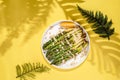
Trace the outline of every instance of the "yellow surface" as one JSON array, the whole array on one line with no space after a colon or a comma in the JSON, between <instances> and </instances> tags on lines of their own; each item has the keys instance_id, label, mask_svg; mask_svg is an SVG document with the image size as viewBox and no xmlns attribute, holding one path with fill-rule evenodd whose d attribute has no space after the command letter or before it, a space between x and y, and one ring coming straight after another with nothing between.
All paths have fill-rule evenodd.
<instances>
[{"instance_id":1,"label":"yellow surface","mask_svg":"<svg viewBox=\"0 0 120 80\"><path fill-rule=\"evenodd\" d=\"M76 5L77 1L81 1L79 0L38 0L35 4L36 0L24 0L0 0L0 80L16 80L16 68L15 68L17 64L23 64L29 62L40 62L47 66L51 68L51 72L50 70L49 73L36 74L36 79L33 80L120 80L120 49L120 30L120 0L85 0L85 2L79 4L82 8L90 10L98 11L99 10L108 15L109 19L112 19L113 23L112 27L115 27L115 33L112 37L111 35L111 40L109 41L106 39L101 38L93 32L91 30L88 25L85 29L89 32L91 44L89 55L86 61L81 65L73 70L65 71L55 69L48 64L47 63L43 57L40 46L41 44L42 37L44 32L48 26L59 20L71 20L71 18L70 17L66 18L66 13L69 17L70 14L75 13L72 15L80 15L73 12L64 13L65 8L64 8L60 6L60 2L56 2L59 1L63 1L62 6L72 5ZM72 17L73 21L80 17ZM48 3L51 3L50 7L49 7ZM70 8L72 8L70 6L65 9ZM42 3L38 1L43 1L43 3ZM49 15L45 14L49 13ZM42 6L47 5L44 7Z\"/></svg>"}]
</instances>

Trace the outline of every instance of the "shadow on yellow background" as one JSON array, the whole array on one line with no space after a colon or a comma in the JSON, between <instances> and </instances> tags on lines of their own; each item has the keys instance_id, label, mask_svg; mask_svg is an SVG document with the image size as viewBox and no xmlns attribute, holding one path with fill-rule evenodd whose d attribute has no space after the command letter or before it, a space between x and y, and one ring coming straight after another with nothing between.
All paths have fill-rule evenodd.
<instances>
[{"instance_id":1,"label":"shadow on yellow background","mask_svg":"<svg viewBox=\"0 0 120 80\"><path fill-rule=\"evenodd\" d=\"M23 36L23 40L21 43L22 45L26 44L28 40L36 34L41 31L44 26L49 18L49 16L52 12L52 10L56 8L53 7L56 7L56 3L62 9L66 18L67 19L71 19L78 22L83 25L85 29L87 30L90 37L91 47L90 53L87 61L91 63L93 65L97 67L98 67L99 72L101 72L101 73L105 71L105 72L110 73L119 77L120 75L120 49L119 51L120 45L120 39L119 34L115 33L112 37L111 35L111 40L104 39L99 37L92 31L89 25L84 25L86 22L81 16L79 12L76 9L76 4L83 2L84 1L78 0L0 0L0 57L4 57L4 56L6 53L11 48L14 43L14 39L16 39L20 37L21 36Z\"/></svg>"}]
</instances>

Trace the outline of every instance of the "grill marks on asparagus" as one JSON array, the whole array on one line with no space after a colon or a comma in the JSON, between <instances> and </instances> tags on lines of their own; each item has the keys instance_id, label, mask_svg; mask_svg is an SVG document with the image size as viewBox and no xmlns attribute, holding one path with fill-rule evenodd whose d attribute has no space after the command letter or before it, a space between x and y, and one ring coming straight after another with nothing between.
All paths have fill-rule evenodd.
<instances>
[{"instance_id":1,"label":"grill marks on asparagus","mask_svg":"<svg viewBox=\"0 0 120 80\"><path fill-rule=\"evenodd\" d=\"M77 31L79 31L79 29L70 30L72 29L65 31L64 31L60 33L56 36L54 37L43 45L43 49L46 49L52 46L53 43L58 43L60 41L64 38L66 38L64 36L71 34L72 34ZM55 42L54 38L55 39L57 39L57 42ZM64 35L63 36L63 34L64 34Z\"/></svg>"},{"instance_id":2,"label":"grill marks on asparagus","mask_svg":"<svg viewBox=\"0 0 120 80\"><path fill-rule=\"evenodd\" d=\"M50 64L59 65L68 60L74 57L81 52L83 48L85 48L88 44L88 43L85 38L86 38L86 35L81 28L75 28L73 29L69 29L68 31L68 29L65 31L61 32L57 35L51 38L51 40L50 40L43 45L43 49L46 50L47 50L46 55L47 59L52 63Z\"/></svg>"}]
</instances>

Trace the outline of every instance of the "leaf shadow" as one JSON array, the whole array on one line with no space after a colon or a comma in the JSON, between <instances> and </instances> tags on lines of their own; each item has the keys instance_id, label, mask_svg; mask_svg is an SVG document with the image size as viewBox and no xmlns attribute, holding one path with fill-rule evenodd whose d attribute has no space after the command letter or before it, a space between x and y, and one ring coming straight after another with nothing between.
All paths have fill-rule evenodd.
<instances>
[{"instance_id":1,"label":"leaf shadow","mask_svg":"<svg viewBox=\"0 0 120 80\"><path fill-rule=\"evenodd\" d=\"M120 45L120 38L117 36L120 34L115 33L112 37L111 35L111 40L104 39L95 34L85 20L84 18L83 20L83 18L77 9L75 5L76 5L76 2L80 3L84 1L81 0L73 1L70 2L69 0L68 2L63 0L59 0L61 1L57 1L59 5L65 14L67 19L69 19L69 18L73 20L78 22L79 23L85 28L88 33L90 37L90 42L91 46L90 49L91 47L90 53L88 59L89 62L93 65L97 67L100 73L106 72L119 77L120 75L120 49L119 51Z\"/></svg>"},{"instance_id":2,"label":"leaf shadow","mask_svg":"<svg viewBox=\"0 0 120 80\"><path fill-rule=\"evenodd\" d=\"M0 54L3 55L12 47L13 43L12 41L15 39L18 39L22 32L23 34L24 32L25 36L24 41L22 42L27 42L32 36L36 34L40 31L41 25L45 24L45 22L46 22L50 12L51 8L51 4L55 4L53 2L53 0L50 1L46 0L2 0L2 3L0 5L1 10L0 11L1 12L0 17L1 18L0 21L1 28L0 26L1 31L0 31L1 33L3 29L5 29L7 33L6 37L2 42L0 45Z\"/></svg>"},{"instance_id":3,"label":"leaf shadow","mask_svg":"<svg viewBox=\"0 0 120 80\"><path fill-rule=\"evenodd\" d=\"M120 39L115 34L112 36L110 41L106 40L107 39L98 38L98 36L91 36L95 34L91 33L89 33L91 41L91 43L93 46L91 46L91 55L89 60L87 61L90 61L93 65L94 63L99 66L98 67L98 68L100 72L104 72L104 71L108 73L110 73L119 77L120 75L120 71L119 73L120 69L120 49L119 51L120 43ZM96 47L93 47L94 45Z\"/></svg>"},{"instance_id":4,"label":"leaf shadow","mask_svg":"<svg viewBox=\"0 0 120 80\"><path fill-rule=\"evenodd\" d=\"M45 23L46 25L46 22L48 18L50 13L51 13L52 9L52 5L54 5L54 1L52 0L47 1L49 0L43 0L43 2L39 4L39 8L40 6L39 11L40 12L38 12L36 17L34 17L34 19L30 21L29 25L31 25L31 27L30 27L28 32L27 33L23 42L25 42L26 43L30 38L41 30L41 25L42 27ZM39 0L38 0L38 1L42 2ZM32 2L31 4L33 4ZM35 0L33 0L33 1L34 1Z\"/></svg>"},{"instance_id":5,"label":"leaf shadow","mask_svg":"<svg viewBox=\"0 0 120 80\"><path fill-rule=\"evenodd\" d=\"M76 4L79 3L85 2L82 0L56 0L56 1L63 11L66 17L66 19L70 19L69 18L75 21L77 21L83 23L82 21L84 21L81 19L81 15L78 13L80 12L75 9L76 8Z\"/></svg>"}]
</instances>

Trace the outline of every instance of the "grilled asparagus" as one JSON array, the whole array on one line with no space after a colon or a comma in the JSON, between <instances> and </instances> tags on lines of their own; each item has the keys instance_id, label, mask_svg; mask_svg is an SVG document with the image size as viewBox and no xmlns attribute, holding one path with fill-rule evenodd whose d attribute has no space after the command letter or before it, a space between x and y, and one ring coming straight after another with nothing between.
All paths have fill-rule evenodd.
<instances>
[{"instance_id":1,"label":"grilled asparagus","mask_svg":"<svg viewBox=\"0 0 120 80\"><path fill-rule=\"evenodd\" d=\"M84 33L82 28L72 27L72 29L68 29L59 33L55 36L53 37L47 42L43 45L43 49L47 51L46 54L46 58L52 63L50 64L59 65L68 60L76 56L86 47L87 47L88 43L88 41L86 41L86 34Z\"/></svg>"}]
</instances>

